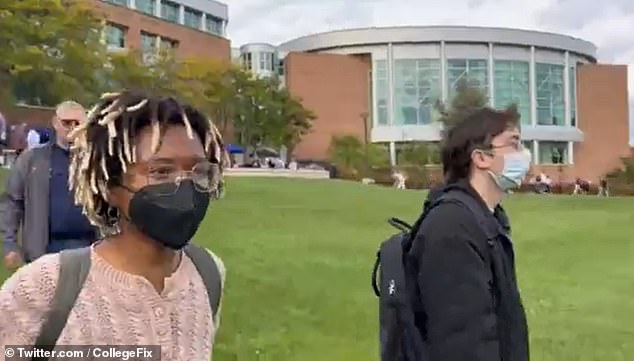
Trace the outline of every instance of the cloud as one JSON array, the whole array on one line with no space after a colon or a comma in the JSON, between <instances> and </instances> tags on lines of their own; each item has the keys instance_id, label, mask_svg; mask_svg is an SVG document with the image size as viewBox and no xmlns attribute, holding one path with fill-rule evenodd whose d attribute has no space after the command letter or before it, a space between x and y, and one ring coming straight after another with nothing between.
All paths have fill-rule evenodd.
<instances>
[{"instance_id":1,"label":"cloud","mask_svg":"<svg viewBox=\"0 0 634 361\"><path fill-rule=\"evenodd\" d=\"M631 116L634 120L634 69L634 42L630 34L634 34L634 0L536 0L528 1L506 0L287 0L225 0L229 7L230 17L228 32L234 47L251 42L265 42L277 44L308 34L346 28L382 26L417 25L461 25L506 27L557 32L582 38L594 43L599 49L598 57L600 62L629 64L629 85L633 99ZM630 125L634 145L634 121Z\"/></svg>"},{"instance_id":2,"label":"cloud","mask_svg":"<svg viewBox=\"0 0 634 361\"><path fill-rule=\"evenodd\" d=\"M538 22L547 26L551 24L557 24L558 28L572 30L583 28L590 20L600 18L611 17L611 14L625 14L634 12L634 3L630 0L611 0L607 1L585 0L555 0L543 11L538 14Z\"/></svg>"},{"instance_id":3,"label":"cloud","mask_svg":"<svg viewBox=\"0 0 634 361\"><path fill-rule=\"evenodd\" d=\"M537 29L536 17L526 16L527 13L535 14L552 0L536 0L519 3L513 0L425 0L424 2L416 0L235 0L226 0L230 10L229 35L235 46L250 42L261 42L278 43L311 33L354 27L413 25L457 25L504 26Z\"/></svg>"}]
</instances>

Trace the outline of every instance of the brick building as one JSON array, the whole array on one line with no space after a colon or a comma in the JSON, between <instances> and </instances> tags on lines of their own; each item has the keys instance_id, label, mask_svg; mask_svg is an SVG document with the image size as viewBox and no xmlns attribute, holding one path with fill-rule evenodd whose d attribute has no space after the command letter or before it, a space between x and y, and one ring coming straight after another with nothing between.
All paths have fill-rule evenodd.
<instances>
[{"instance_id":1,"label":"brick building","mask_svg":"<svg viewBox=\"0 0 634 361\"><path fill-rule=\"evenodd\" d=\"M227 5L211 0L87 0L93 4L99 16L103 18L106 23L106 29L104 39L109 49L113 51L124 50L128 48L141 49L146 57L151 57L160 49L175 49L177 54L189 57L206 57L230 61L231 55L230 41L226 38L226 25L228 21L228 10Z\"/></svg>"},{"instance_id":2,"label":"brick building","mask_svg":"<svg viewBox=\"0 0 634 361\"><path fill-rule=\"evenodd\" d=\"M328 146L333 135L350 134L363 138L366 128L370 142L384 144L394 165L401 145L410 141L437 142L440 138L440 127L434 105L437 100L449 102L454 94L458 81L465 78L488 94L489 104L499 109L515 102L521 114L522 130L525 145L532 153L535 166L533 172L546 172L556 181L568 182L580 177L595 181L602 175L621 165L621 157L630 155L627 67L622 65L597 64L595 46L589 42L563 35L514 29L442 26L438 27L402 27L343 30L304 36L277 46L274 58L283 59L283 80L290 91L301 98L317 115L312 133L305 137L293 154L298 158L325 159ZM242 61L262 58L247 43L248 53L241 54ZM251 69L259 73L261 69L250 60Z\"/></svg>"},{"instance_id":3,"label":"brick building","mask_svg":"<svg viewBox=\"0 0 634 361\"><path fill-rule=\"evenodd\" d=\"M226 27L228 20L228 10L226 5L212 0L85 0L92 6L99 17L103 19L105 26L103 39L110 51L125 51L130 48L142 50L145 60L149 60L161 49L168 47L175 50L177 55L188 57L208 58L231 61L230 41L226 37ZM26 122L30 127L41 127L49 125L53 112L52 108L23 105L11 106L0 106L0 111L5 117L10 125Z\"/></svg>"}]
</instances>

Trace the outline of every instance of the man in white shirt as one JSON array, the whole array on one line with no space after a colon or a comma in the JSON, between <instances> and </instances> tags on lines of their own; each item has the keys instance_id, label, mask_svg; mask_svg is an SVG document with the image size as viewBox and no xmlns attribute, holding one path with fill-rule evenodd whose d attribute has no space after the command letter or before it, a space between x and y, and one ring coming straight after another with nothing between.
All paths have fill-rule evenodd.
<instances>
[{"instance_id":1,"label":"man in white shirt","mask_svg":"<svg viewBox=\"0 0 634 361\"><path fill-rule=\"evenodd\" d=\"M399 170L395 170L392 175L395 180L394 185L395 188L401 190L406 189L406 183L405 185L406 178L404 174L400 171Z\"/></svg>"}]
</instances>

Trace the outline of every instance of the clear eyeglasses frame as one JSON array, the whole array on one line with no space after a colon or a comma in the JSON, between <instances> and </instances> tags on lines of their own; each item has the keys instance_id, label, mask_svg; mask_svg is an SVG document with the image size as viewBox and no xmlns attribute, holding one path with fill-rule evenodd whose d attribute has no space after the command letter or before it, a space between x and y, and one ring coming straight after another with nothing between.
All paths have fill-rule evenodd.
<instances>
[{"instance_id":1,"label":"clear eyeglasses frame","mask_svg":"<svg viewBox=\"0 0 634 361\"><path fill-rule=\"evenodd\" d=\"M178 191L183 180L191 180L196 190L200 192L212 194L218 191L220 172L218 164L206 161L196 163L191 170L179 170L176 166L169 164L157 164L148 166L147 177L147 185L165 185L164 192L161 192L162 195L172 195ZM173 187L168 186L173 184Z\"/></svg>"}]
</instances>

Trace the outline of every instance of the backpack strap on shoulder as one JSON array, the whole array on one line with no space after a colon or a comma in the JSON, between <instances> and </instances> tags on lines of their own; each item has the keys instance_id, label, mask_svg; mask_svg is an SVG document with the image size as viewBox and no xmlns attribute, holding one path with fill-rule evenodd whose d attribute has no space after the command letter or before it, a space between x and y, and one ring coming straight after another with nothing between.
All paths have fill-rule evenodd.
<instances>
[{"instance_id":1,"label":"backpack strap on shoulder","mask_svg":"<svg viewBox=\"0 0 634 361\"><path fill-rule=\"evenodd\" d=\"M439 198L437 204L444 202L450 202L457 203L467 208L472 213L480 227L489 241L493 240L502 233L503 233L501 227L495 218L492 212L487 212L482 210L482 205L472 196L460 190L456 190L448 192Z\"/></svg>"},{"instance_id":2,"label":"backpack strap on shoulder","mask_svg":"<svg viewBox=\"0 0 634 361\"><path fill-rule=\"evenodd\" d=\"M35 342L35 346L40 349L51 350L54 348L60 335L66 324L69 315L84 284L90 269L91 263L91 247L60 251L60 266L57 284L51 306L46 319Z\"/></svg>"},{"instance_id":3,"label":"backpack strap on shoulder","mask_svg":"<svg viewBox=\"0 0 634 361\"><path fill-rule=\"evenodd\" d=\"M214 321L216 321L218 310L222 294L222 280L218 266L210 253L205 249L192 244L185 247L184 251L194 264L204 283L208 295Z\"/></svg>"}]
</instances>

